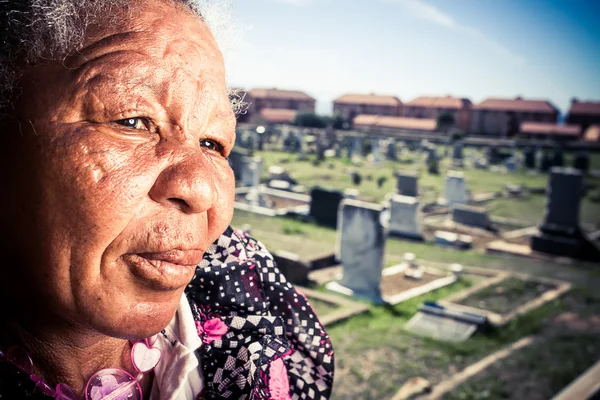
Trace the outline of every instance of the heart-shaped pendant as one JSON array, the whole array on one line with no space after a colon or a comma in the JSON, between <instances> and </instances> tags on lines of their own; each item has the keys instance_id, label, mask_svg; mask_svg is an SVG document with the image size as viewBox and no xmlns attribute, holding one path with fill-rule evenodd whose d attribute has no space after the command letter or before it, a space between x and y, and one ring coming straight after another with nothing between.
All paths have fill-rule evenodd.
<instances>
[{"instance_id":1,"label":"heart-shaped pendant","mask_svg":"<svg viewBox=\"0 0 600 400\"><path fill-rule=\"evenodd\" d=\"M134 343L131 352L132 362L135 368L141 373L145 373L153 369L157 365L161 358L161 350L155 347L150 347L146 345L145 341L139 341Z\"/></svg>"}]
</instances>

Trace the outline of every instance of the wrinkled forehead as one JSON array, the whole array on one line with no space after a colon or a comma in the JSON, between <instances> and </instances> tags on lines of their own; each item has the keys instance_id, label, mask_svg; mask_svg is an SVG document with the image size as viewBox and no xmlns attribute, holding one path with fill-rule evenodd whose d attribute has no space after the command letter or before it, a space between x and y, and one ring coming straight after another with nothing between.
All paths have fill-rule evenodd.
<instances>
[{"instance_id":1,"label":"wrinkled forehead","mask_svg":"<svg viewBox=\"0 0 600 400\"><path fill-rule=\"evenodd\" d=\"M113 51L124 50L136 50L147 55L160 58L179 54L190 60L200 55L204 58L222 65L223 61L221 53L213 36L208 26L202 18L193 12L186 6L177 1L151 0L137 2L129 8L119 11L117 15L109 17L110 24L100 21L87 32L87 36L82 49L73 54L72 61L77 62L82 62L109 49Z\"/></svg>"}]
</instances>

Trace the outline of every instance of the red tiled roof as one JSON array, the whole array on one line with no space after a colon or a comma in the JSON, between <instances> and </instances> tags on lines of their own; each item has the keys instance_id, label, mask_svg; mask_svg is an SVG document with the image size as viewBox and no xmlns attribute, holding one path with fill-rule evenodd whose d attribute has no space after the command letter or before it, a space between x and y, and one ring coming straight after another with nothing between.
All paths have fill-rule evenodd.
<instances>
[{"instance_id":1,"label":"red tiled roof","mask_svg":"<svg viewBox=\"0 0 600 400\"><path fill-rule=\"evenodd\" d=\"M551 123L533 122L522 122L520 128L521 132L530 135L549 135L572 136L579 136L581 132L581 126L577 125L560 125Z\"/></svg>"},{"instance_id":2,"label":"red tiled roof","mask_svg":"<svg viewBox=\"0 0 600 400\"><path fill-rule=\"evenodd\" d=\"M474 106L473 109L486 110L503 111L526 112L549 113L555 113L559 111L550 103L544 100L527 100L519 98L513 99L506 99L490 98Z\"/></svg>"},{"instance_id":3,"label":"red tiled roof","mask_svg":"<svg viewBox=\"0 0 600 400\"><path fill-rule=\"evenodd\" d=\"M354 122L354 126L400 129L426 131L435 131L436 129L437 123L435 119L431 119L409 118L403 117L383 116L362 114L355 117Z\"/></svg>"},{"instance_id":4,"label":"red tiled roof","mask_svg":"<svg viewBox=\"0 0 600 400\"><path fill-rule=\"evenodd\" d=\"M465 108L469 108L473 105L470 100L465 98L459 98L448 96L444 97L419 97L405 104L406 106L432 108L459 109Z\"/></svg>"},{"instance_id":5,"label":"red tiled roof","mask_svg":"<svg viewBox=\"0 0 600 400\"><path fill-rule=\"evenodd\" d=\"M296 116L297 112L296 110L280 109L269 109L267 108L260 111L261 116L267 121L265 122L274 123L289 123L293 122L293 121Z\"/></svg>"},{"instance_id":6,"label":"red tiled roof","mask_svg":"<svg viewBox=\"0 0 600 400\"><path fill-rule=\"evenodd\" d=\"M252 89L247 93L253 98L270 98L274 99L295 100L304 100L315 101L315 99L303 92L290 90L270 89Z\"/></svg>"},{"instance_id":7,"label":"red tiled roof","mask_svg":"<svg viewBox=\"0 0 600 400\"><path fill-rule=\"evenodd\" d=\"M570 115L576 114L581 115L589 115L600 116L600 102L586 102L574 101L571 105L569 112Z\"/></svg>"},{"instance_id":8,"label":"red tiled roof","mask_svg":"<svg viewBox=\"0 0 600 400\"><path fill-rule=\"evenodd\" d=\"M401 100L394 96L379 95L371 94L366 95L362 94L346 94L334 100L334 104L362 104L380 106L390 106L394 107L401 106L402 104Z\"/></svg>"}]
</instances>

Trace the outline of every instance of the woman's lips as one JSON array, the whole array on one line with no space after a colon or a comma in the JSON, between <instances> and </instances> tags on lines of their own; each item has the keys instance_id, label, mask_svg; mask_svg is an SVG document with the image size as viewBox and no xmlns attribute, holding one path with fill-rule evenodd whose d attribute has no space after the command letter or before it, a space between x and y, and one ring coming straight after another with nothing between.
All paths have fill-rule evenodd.
<instances>
[{"instance_id":1,"label":"woman's lips","mask_svg":"<svg viewBox=\"0 0 600 400\"><path fill-rule=\"evenodd\" d=\"M197 250L168 250L170 251L158 252L132 253L126 254L121 257L130 268L134 276L141 279L152 288L162 290L174 290L183 287L189 283L193 277L197 265L202 259L204 252Z\"/></svg>"}]
</instances>

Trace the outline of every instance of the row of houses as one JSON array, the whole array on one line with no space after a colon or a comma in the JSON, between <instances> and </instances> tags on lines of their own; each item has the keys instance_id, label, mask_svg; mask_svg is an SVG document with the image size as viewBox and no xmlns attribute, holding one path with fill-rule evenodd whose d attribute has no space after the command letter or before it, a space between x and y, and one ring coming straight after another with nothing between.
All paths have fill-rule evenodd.
<instances>
[{"instance_id":1,"label":"row of houses","mask_svg":"<svg viewBox=\"0 0 600 400\"><path fill-rule=\"evenodd\" d=\"M346 94L333 101L333 113L342 115L353 124L355 129L403 130L432 132L439 131L438 118L443 114L452 116L454 128L472 134L504 137L508 137L518 134L541 138L552 138L579 139L592 127L596 132L600 121L600 102L580 101L573 99L564 124L558 124L559 110L549 101L518 98L489 98L476 105L468 99L449 96L437 97L419 97L404 104L398 97L373 94ZM315 111L316 100L304 92L278 89L253 89L247 92L248 112L244 117L245 121L266 124L291 123L298 112L305 111Z\"/></svg>"}]
</instances>

